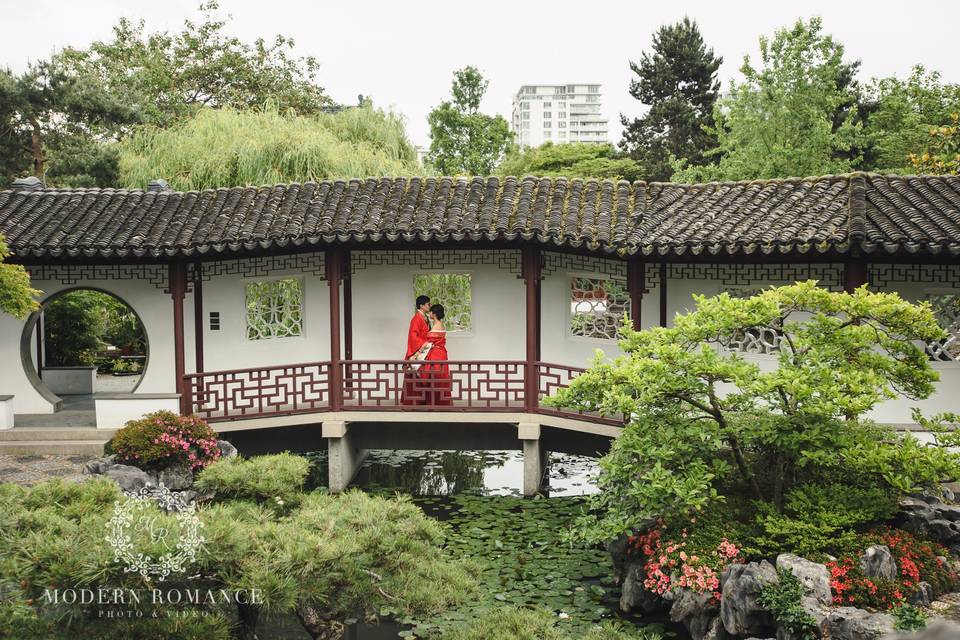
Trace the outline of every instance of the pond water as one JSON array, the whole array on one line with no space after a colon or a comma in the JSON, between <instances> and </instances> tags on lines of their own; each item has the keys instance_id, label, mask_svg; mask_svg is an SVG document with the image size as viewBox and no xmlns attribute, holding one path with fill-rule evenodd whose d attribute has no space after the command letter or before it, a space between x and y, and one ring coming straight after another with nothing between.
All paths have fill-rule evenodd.
<instances>
[{"instance_id":1,"label":"pond water","mask_svg":"<svg viewBox=\"0 0 960 640\"><path fill-rule=\"evenodd\" d=\"M601 620L618 617L619 588L613 584L609 557L603 550L578 548L561 539L583 508L584 496L597 491L593 478L598 469L596 457L550 452L548 464L549 484L541 498L521 497L523 461L520 451L416 451L376 450L371 451L352 485L373 493L407 493L428 515L446 523L451 528L446 547L451 554L481 563L483 590L488 596L434 619L390 621L379 624L353 623L344 637L354 640L383 640L449 626L483 613L487 609L508 605L535 605L568 615L563 621L576 636ZM293 616L263 620L258 628L260 640L310 640ZM326 452L305 452L313 463L309 482L313 487L326 484ZM669 638L689 637L678 628L658 621L632 619L628 622L659 631ZM253 453L240 442L236 442L243 453Z\"/></svg>"}]
</instances>

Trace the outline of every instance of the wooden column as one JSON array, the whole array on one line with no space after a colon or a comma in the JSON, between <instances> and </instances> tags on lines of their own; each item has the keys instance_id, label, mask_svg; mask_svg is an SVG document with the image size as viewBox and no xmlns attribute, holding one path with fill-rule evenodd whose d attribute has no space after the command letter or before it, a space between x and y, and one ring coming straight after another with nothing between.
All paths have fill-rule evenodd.
<instances>
[{"instance_id":1,"label":"wooden column","mask_svg":"<svg viewBox=\"0 0 960 640\"><path fill-rule=\"evenodd\" d=\"M195 372L200 373L204 371L204 328L203 307L202 284L202 264L198 262L193 264L194 322L195 362Z\"/></svg>"},{"instance_id":2,"label":"wooden column","mask_svg":"<svg viewBox=\"0 0 960 640\"><path fill-rule=\"evenodd\" d=\"M325 270L329 291L330 356L330 411L338 411L342 409L343 401L343 390L341 364L341 311L340 290L343 264L342 251L340 247L335 246L326 248L325 255Z\"/></svg>"},{"instance_id":3,"label":"wooden column","mask_svg":"<svg viewBox=\"0 0 960 640\"><path fill-rule=\"evenodd\" d=\"M344 360L349 361L353 359L352 322L352 284L350 254L350 249L345 249L342 253L342 267L341 272L342 276L343 302L343 340ZM350 380L352 376L349 364L346 368L345 380Z\"/></svg>"},{"instance_id":4,"label":"wooden column","mask_svg":"<svg viewBox=\"0 0 960 640\"><path fill-rule=\"evenodd\" d=\"M541 253L539 247L525 247L522 252L522 276L525 286L525 310L526 324L525 343L526 347L524 381L524 400L525 410L529 412L535 412L539 404L539 380L537 363L540 357L540 315Z\"/></svg>"},{"instance_id":5,"label":"wooden column","mask_svg":"<svg viewBox=\"0 0 960 640\"><path fill-rule=\"evenodd\" d=\"M36 325L36 349L37 371L38 378L42 379L42 372L44 361L44 355L43 342L44 338L43 334L44 328L43 323L44 317L43 312L43 308L41 307Z\"/></svg>"},{"instance_id":6,"label":"wooden column","mask_svg":"<svg viewBox=\"0 0 960 640\"><path fill-rule=\"evenodd\" d=\"M668 300L667 293L668 271L668 263L660 263L659 285L660 289L659 293L660 311L660 316L659 323L661 327L666 327L668 320Z\"/></svg>"},{"instance_id":7,"label":"wooden column","mask_svg":"<svg viewBox=\"0 0 960 640\"><path fill-rule=\"evenodd\" d=\"M184 379L185 374L184 335L184 300L187 287L187 275L186 264L182 262L177 262L169 264L169 289L173 303L174 343L174 355L176 386L176 390L180 395L180 409L182 415L190 414L191 406L188 389Z\"/></svg>"},{"instance_id":8,"label":"wooden column","mask_svg":"<svg viewBox=\"0 0 960 640\"><path fill-rule=\"evenodd\" d=\"M638 331L642 329L641 316L641 306L643 293L645 293L645 263L637 256L630 256L627 266L627 282L628 292L630 299L630 312L633 329Z\"/></svg>"},{"instance_id":9,"label":"wooden column","mask_svg":"<svg viewBox=\"0 0 960 640\"><path fill-rule=\"evenodd\" d=\"M868 284L868 274L867 263L861 259L854 259L844 262L844 273L843 278L845 291L851 293L864 284Z\"/></svg>"}]
</instances>

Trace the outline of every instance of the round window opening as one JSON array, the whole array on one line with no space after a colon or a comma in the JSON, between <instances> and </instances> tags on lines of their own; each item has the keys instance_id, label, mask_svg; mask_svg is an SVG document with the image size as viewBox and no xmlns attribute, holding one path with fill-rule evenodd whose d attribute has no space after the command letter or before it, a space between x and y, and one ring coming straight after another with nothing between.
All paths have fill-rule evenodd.
<instances>
[{"instance_id":1,"label":"round window opening","mask_svg":"<svg viewBox=\"0 0 960 640\"><path fill-rule=\"evenodd\" d=\"M98 289L83 288L58 292L43 302L40 310L32 315L25 327L20 349L24 365L35 387L45 395L66 396L82 396L97 393L131 393L138 387L145 371L148 359L148 342L142 321L130 305L115 295Z\"/></svg>"}]
</instances>

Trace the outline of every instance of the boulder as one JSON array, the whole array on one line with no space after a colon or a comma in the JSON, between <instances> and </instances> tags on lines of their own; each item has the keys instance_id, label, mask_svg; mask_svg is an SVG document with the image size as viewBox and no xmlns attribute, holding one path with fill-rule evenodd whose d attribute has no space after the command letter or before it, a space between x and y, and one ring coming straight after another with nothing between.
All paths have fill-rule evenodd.
<instances>
[{"instance_id":1,"label":"boulder","mask_svg":"<svg viewBox=\"0 0 960 640\"><path fill-rule=\"evenodd\" d=\"M225 440L218 440L217 443L222 458L232 458L238 456L238 451L236 447L229 442Z\"/></svg>"},{"instance_id":2,"label":"boulder","mask_svg":"<svg viewBox=\"0 0 960 640\"><path fill-rule=\"evenodd\" d=\"M158 482L162 484L172 491L179 491L189 489L192 485L194 480L192 471L189 467L182 465L175 465L163 470L158 473Z\"/></svg>"},{"instance_id":3,"label":"boulder","mask_svg":"<svg viewBox=\"0 0 960 640\"><path fill-rule=\"evenodd\" d=\"M898 570L895 559L887 546L883 545L874 545L867 548L864 554L861 556L859 564L863 572L867 577L894 580L898 574Z\"/></svg>"},{"instance_id":4,"label":"boulder","mask_svg":"<svg viewBox=\"0 0 960 640\"><path fill-rule=\"evenodd\" d=\"M614 579L617 584L621 584L627 570L626 566L629 561L627 556L628 542L628 535L621 535L616 538L607 542L606 547L607 552L610 554L613 565L614 573Z\"/></svg>"},{"instance_id":5,"label":"boulder","mask_svg":"<svg viewBox=\"0 0 960 640\"><path fill-rule=\"evenodd\" d=\"M960 636L960 624L944 620L939 620L930 624L925 630L917 631L903 632L885 636L883 640L957 640Z\"/></svg>"},{"instance_id":6,"label":"boulder","mask_svg":"<svg viewBox=\"0 0 960 640\"><path fill-rule=\"evenodd\" d=\"M909 603L915 606L927 607L934 601L934 591L932 585L926 581L922 581L917 584L916 591L908 596Z\"/></svg>"},{"instance_id":7,"label":"boulder","mask_svg":"<svg viewBox=\"0 0 960 640\"><path fill-rule=\"evenodd\" d=\"M920 536L925 537L949 546L960 542L960 506L947 504L932 496L909 496L901 500L897 520L902 528Z\"/></svg>"},{"instance_id":8,"label":"boulder","mask_svg":"<svg viewBox=\"0 0 960 640\"><path fill-rule=\"evenodd\" d=\"M107 469L115 465L116 455L110 455L104 457L91 460L85 463L83 473L94 475L101 475L105 473Z\"/></svg>"},{"instance_id":9,"label":"boulder","mask_svg":"<svg viewBox=\"0 0 960 640\"><path fill-rule=\"evenodd\" d=\"M727 634L720 617L714 617L710 623L706 633L704 636L703 640L730 640L729 634Z\"/></svg>"},{"instance_id":10,"label":"boulder","mask_svg":"<svg viewBox=\"0 0 960 640\"><path fill-rule=\"evenodd\" d=\"M645 578L644 563L636 561L628 561L624 566L624 572L621 589L620 608L625 614L639 609L648 614L664 612L670 607L670 603L644 587L643 583Z\"/></svg>"},{"instance_id":11,"label":"boulder","mask_svg":"<svg viewBox=\"0 0 960 640\"><path fill-rule=\"evenodd\" d=\"M779 583L775 568L765 560L760 563L752 562L748 564L731 564L724 571L721 577L721 589L722 593L720 615L727 633L735 636L758 635L771 635L775 632L776 626L771 614L760 606L756 601L764 585Z\"/></svg>"},{"instance_id":12,"label":"boulder","mask_svg":"<svg viewBox=\"0 0 960 640\"><path fill-rule=\"evenodd\" d=\"M718 608L712 593L697 593L685 588L673 593L673 604L670 609L669 616L672 621L682 623L687 629L693 640L704 640L716 615Z\"/></svg>"},{"instance_id":13,"label":"boulder","mask_svg":"<svg viewBox=\"0 0 960 640\"><path fill-rule=\"evenodd\" d=\"M106 470L105 475L118 484L121 489L126 492L136 492L145 486L150 485L154 485L157 483L144 471L134 466L119 464L114 464Z\"/></svg>"},{"instance_id":14,"label":"boulder","mask_svg":"<svg viewBox=\"0 0 960 640\"><path fill-rule=\"evenodd\" d=\"M815 563L804 558L791 554L780 554L776 560L776 568L788 570L803 584L809 594L823 604L828 605L832 604L832 596L830 584L831 578L830 572L825 565Z\"/></svg>"},{"instance_id":15,"label":"boulder","mask_svg":"<svg viewBox=\"0 0 960 640\"><path fill-rule=\"evenodd\" d=\"M831 610L826 620L826 629L823 635L831 640L879 640L894 631L892 615L884 613L873 613L854 607L838 607Z\"/></svg>"}]
</instances>

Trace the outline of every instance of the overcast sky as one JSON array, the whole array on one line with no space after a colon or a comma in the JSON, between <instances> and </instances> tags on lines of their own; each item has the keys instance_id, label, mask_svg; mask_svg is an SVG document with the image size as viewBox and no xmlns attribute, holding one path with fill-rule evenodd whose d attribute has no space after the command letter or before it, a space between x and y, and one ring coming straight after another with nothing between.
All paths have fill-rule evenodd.
<instances>
[{"instance_id":1,"label":"overcast sky","mask_svg":"<svg viewBox=\"0 0 960 640\"><path fill-rule=\"evenodd\" d=\"M328 2L300 0L221 0L222 12L233 16L229 29L246 40L283 34L295 38L300 54L315 56L321 63L320 81L334 100L352 104L358 94L370 95L378 106L390 107L406 116L409 134L416 144L429 145L426 113L448 95L453 70L468 64L477 65L491 82L482 109L509 117L512 96L522 83L602 83L604 113L610 120L612 141L620 138L619 114L637 115L642 107L626 93L631 74L627 63L649 47L653 30L688 15L698 22L707 43L725 60L720 72L723 83L735 76L745 54L757 54L757 38L801 17L822 16L826 30L845 44L848 58L862 60L861 78L907 74L915 62L940 71L947 81L960 82L960 1L930 0L852 2L848 0L655 2L591 0L543 2L436 1ZM195 16L199 0L0 0L0 64L18 70L66 45L80 47L109 36L111 27L120 16L145 19L149 30L178 30L186 17Z\"/></svg>"}]
</instances>

